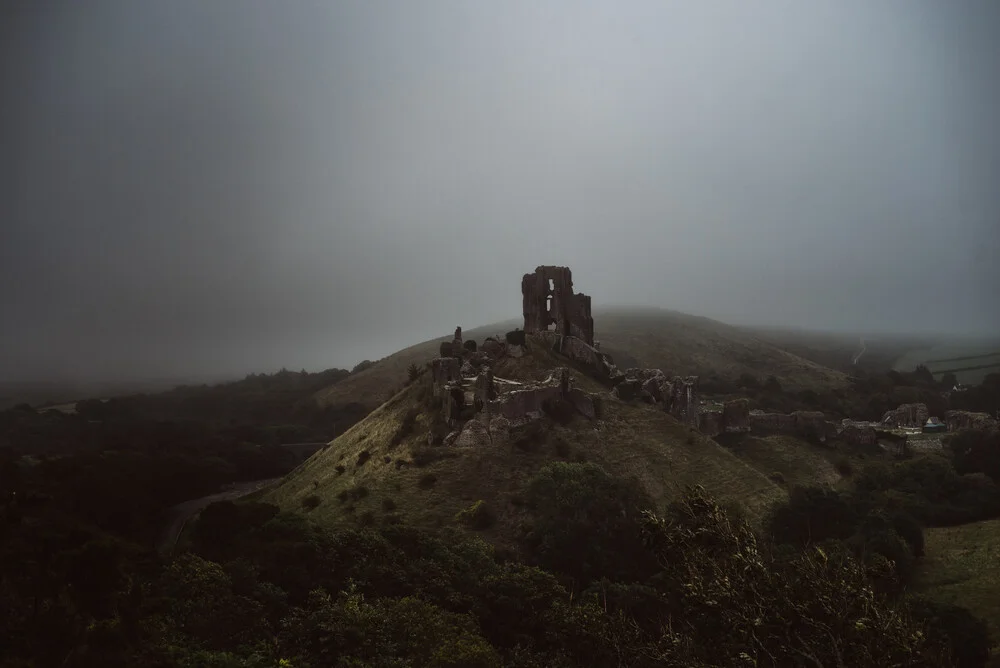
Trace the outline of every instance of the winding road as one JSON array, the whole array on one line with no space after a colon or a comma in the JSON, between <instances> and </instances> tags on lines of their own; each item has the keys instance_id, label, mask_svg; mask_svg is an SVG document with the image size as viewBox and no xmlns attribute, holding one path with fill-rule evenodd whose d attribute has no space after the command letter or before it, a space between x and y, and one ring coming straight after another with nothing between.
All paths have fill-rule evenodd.
<instances>
[{"instance_id":1,"label":"winding road","mask_svg":"<svg viewBox=\"0 0 1000 668\"><path fill-rule=\"evenodd\" d=\"M183 502L172 507L168 511L168 517L160 537L157 543L157 549L162 554L169 554L174 548L186 524L192 517L212 503L220 501L233 500L240 498L280 480L282 478L272 478L233 484L229 489L213 494Z\"/></svg>"},{"instance_id":2,"label":"winding road","mask_svg":"<svg viewBox=\"0 0 1000 668\"><path fill-rule=\"evenodd\" d=\"M861 346L861 350L853 357L852 364L856 365L863 354L866 350L866 346L863 337L860 340Z\"/></svg>"}]
</instances>

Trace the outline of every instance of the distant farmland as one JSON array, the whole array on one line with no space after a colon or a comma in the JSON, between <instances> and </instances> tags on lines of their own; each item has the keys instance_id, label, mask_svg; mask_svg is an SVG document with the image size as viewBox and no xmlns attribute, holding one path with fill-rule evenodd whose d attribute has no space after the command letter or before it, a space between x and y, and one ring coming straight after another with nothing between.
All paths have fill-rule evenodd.
<instances>
[{"instance_id":1,"label":"distant farmland","mask_svg":"<svg viewBox=\"0 0 1000 668\"><path fill-rule=\"evenodd\" d=\"M939 378L941 374L949 371L954 372L960 382L964 384L979 384L988 373L1000 372L1000 340L982 340L980 341L958 341L943 343L925 349L910 351L896 361L894 368L901 371L912 371L917 365L924 364Z\"/></svg>"}]
</instances>

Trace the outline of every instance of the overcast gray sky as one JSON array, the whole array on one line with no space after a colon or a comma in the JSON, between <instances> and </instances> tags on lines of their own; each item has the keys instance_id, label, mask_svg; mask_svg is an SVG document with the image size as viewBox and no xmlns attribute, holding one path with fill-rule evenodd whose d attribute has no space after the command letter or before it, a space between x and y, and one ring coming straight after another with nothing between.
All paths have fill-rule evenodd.
<instances>
[{"instance_id":1,"label":"overcast gray sky","mask_svg":"<svg viewBox=\"0 0 1000 668\"><path fill-rule=\"evenodd\" d=\"M577 286L599 305L648 304L740 322L845 330L983 333L1000 331L1000 3L990 0L545 2L393 1L91 0L89 2L5 2L0 26L0 378L117 378L349 366L419 341L520 314L520 276L540 264L569 264Z\"/></svg>"}]
</instances>

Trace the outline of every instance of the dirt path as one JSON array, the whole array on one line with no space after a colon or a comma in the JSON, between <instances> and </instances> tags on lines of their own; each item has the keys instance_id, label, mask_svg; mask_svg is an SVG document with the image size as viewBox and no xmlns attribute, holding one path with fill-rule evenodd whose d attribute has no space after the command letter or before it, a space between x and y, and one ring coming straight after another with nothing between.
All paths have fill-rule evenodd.
<instances>
[{"instance_id":1,"label":"dirt path","mask_svg":"<svg viewBox=\"0 0 1000 668\"><path fill-rule=\"evenodd\" d=\"M157 549L163 554L169 554L175 546L185 525L192 517L212 503L219 501L232 500L242 497L280 480L282 478L272 478L234 484L227 490L181 503L169 509L167 520L160 538L157 544Z\"/></svg>"}]
</instances>

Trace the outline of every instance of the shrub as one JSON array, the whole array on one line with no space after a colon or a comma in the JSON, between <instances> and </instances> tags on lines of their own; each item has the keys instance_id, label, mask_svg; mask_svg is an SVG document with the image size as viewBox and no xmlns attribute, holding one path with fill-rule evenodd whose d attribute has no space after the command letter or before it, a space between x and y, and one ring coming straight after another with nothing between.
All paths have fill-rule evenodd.
<instances>
[{"instance_id":1,"label":"shrub","mask_svg":"<svg viewBox=\"0 0 1000 668\"><path fill-rule=\"evenodd\" d=\"M345 466L341 464L338 464L335 468L335 470L338 475L342 475L346 470Z\"/></svg>"},{"instance_id":2,"label":"shrub","mask_svg":"<svg viewBox=\"0 0 1000 668\"><path fill-rule=\"evenodd\" d=\"M476 352L477 348L476 340L471 339L464 342L463 346L465 350L472 352Z\"/></svg>"},{"instance_id":3,"label":"shrub","mask_svg":"<svg viewBox=\"0 0 1000 668\"><path fill-rule=\"evenodd\" d=\"M778 484L782 485L786 484L785 478L781 472L774 472L768 477L774 482Z\"/></svg>"},{"instance_id":4,"label":"shrub","mask_svg":"<svg viewBox=\"0 0 1000 668\"><path fill-rule=\"evenodd\" d=\"M630 581L651 575L653 571L649 556L641 544L638 528L642 511L653 507L653 502L636 481L614 478L597 465L560 462L546 465L528 482L525 498L534 520L523 539L526 555L539 566L573 577L583 584L604 577Z\"/></svg>"},{"instance_id":5,"label":"shrub","mask_svg":"<svg viewBox=\"0 0 1000 668\"><path fill-rule=\"evenodd\" d=\"M302 507L308 511L310 511L314 509L320 505L321 499L318 495L312 494L302 499Z\"/></svg>"},{"instance_id":6,"label":"shrub","mask_svg":"<svg viewBox=\"0 0 1000 668\"><path fill-rule=\"evenodd\" d=\"M375 524L375 514L369 510L362 513L358 518L358 522L362 527L366 527L371 526Z\"/></svg>"},{"instance_id":7,"label":"shrub","mask_svg":"<svg viewBox=\"0 0 1000 668\"><path fill-rule=\"evenodd\" d=\"M437 480L437 476L432 473L426 473L421 475L417 483L418 488L423 489L430 489L436 484Z\"/></svg>"},{"instance_id":8,"label":"shrub","mask_svg":"<svg viewBox=\"0 0 1000 668\"><path fill-rule=\"evenodd\" d=\"M976 617L965 608L935 601L921 597L915 597L910 602L910 609L916 620L923 623L930 639L946 643L950 650L955 665L962 667L985 666L990 658L992 642L988 625L981 619Z\"/></svg>"},{"instance_id":9,"label":"shrub","mask_svg":"<svg viewBox=\"0 0 1000 668\"><path fill-rule=\"evenodd\" d=\"M356 465L359 467L365 464L371 457L370 451L366 449L362 451L358 454L357 459Z\"/></svg>"},{"instance_id":10,"label":"shrub","mask_svg":"<svg viewBox=\"0 0 1000 668\"><path fill-rule=\"evenodd\" d=\"M522 330L519 329L510 331L505 334L505 339L508 345L518 345L522 346L526 345L526 333Z\"/></svg>"},{"instance_id":11,"label":"shrub","mask_svg":"<svg viewBox=\"0 0 1000 668\"><path fill-rule=\"evenodd\" d=\"M407 373L408 381L411 383L419 377L420 373L420 369L415 363L411 363L407 369Z\"/></svg>"},{"instance_id":12,"label":"shrub","mask_svg":"<svg viewBox=\"0 0 1000 668\"><path fill-rule=\"evenodd\" d=\"M429 447L421 447L413 450L412 453L412 460L414 465L418 467L424 467L442 458L442 451Z\"/></svg>"},{"instance_id":13,"label":"shrub","mask_svg":"<svg viewBox=\"0 0 1000 668\"><path fill-rule=\"evenodd\" d=\"M859 512L848 496L834 490L817 487L794 487L790 492L788 500L777 504L772 508L765 522L766 530L777 543L787 543L800 546L821 542L828 539L845 539L852 535L859 520Z\"/></svg>"},{"instance_id":14,"label":"shrub","mask_svg":"<svg viewBox=\"0 0 1000 668\"><path fill-rule=\"evenodd\" d=\"M469 507L457 513L455 519L459 522L471 528L479 530L487 529L495 523L495 516L492 512L482 500L478 500Z\"/></svg>"},{"instance_id":15,"label":"shrub","mask_svg":"<svg viewBox=\"0 0 1000 668\"><path fill-rule=\"evenodd\" d=\"M404 415L391 440L389 446L391 450L402 443L404 439L412 433L416 425L417 418L421 412L416 408L410 408Z\"/></svg>"},{"instance_id":16,"label":"shrub","mask_svg":"<svg viewBox=\"0 0 1000 668\"><path fill-rule=\"evenodd\" d=\"M387 512L391 512L397 508L397 504L393 499L389 498L384 498L381 503L381 507L383 511Z\"/></svg>"}]
</instances>

